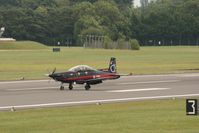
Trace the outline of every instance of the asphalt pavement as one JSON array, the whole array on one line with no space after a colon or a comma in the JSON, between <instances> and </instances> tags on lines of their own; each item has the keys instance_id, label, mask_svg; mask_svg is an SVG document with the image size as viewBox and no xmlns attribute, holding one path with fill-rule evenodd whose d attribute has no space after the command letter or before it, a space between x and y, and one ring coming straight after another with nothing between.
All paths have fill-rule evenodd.
<instances>
[{"instance_id":1,"label":"asphalt pavement","mask_svg":"<svg viewBox=\"0 0 199 133\"><path fill-rule=\"evenodd\" d=\"M97 85L93 85L89 91L85 90L83 85L74 85L74 89L72 91L68 90L68 86L69 85L65 84L65 91L60 91L59 89L60 83L52 81L48 83L48 80L39 80L17 81L8 81L0 82L0 110L8 110L14 107L15 109L28 108L60 106L70 106L84 104L100 104L112 102L122 102L138 100L159 99L173 98L182 97L188 98L193 97L199 97L199 73L188 73L186 74L180 74L158 75L143 75L123 77L119 79L115 80L106 81L101 84Z\"/></svg>"}]
</instances>

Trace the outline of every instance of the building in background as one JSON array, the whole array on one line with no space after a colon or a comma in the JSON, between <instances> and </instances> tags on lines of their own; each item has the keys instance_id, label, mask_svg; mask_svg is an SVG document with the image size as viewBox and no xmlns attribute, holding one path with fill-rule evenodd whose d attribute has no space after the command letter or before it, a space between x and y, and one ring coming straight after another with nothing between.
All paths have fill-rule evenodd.
<instances>
[{"instance_id":1,"label":"building in background","mask_svg":"<svg viewBox=\"0 0 199 133\"><path fill-rule=\"evenodd\" d=\"M15 39L11 38L2 38L2 36L5 31L5 27L1 27L0 30L0 42L4 42L13 41L17 41Z\"/></svg>"}]
</instances>

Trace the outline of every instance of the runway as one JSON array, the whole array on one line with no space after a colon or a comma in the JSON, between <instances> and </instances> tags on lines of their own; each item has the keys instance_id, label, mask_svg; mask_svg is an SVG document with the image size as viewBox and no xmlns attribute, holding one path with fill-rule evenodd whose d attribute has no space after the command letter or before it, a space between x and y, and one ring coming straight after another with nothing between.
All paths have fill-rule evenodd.
<instances>
[{"instance_id":1,"label":"runway","mask_svg":"<svg viewBox=\"0 0 199 133\"><path fill-rule=\"evenodd\" d=\"M85 92L84 86L78 85L74 85L74 90L70 91L67 89L69 85L65 84L65 89L67 90L61 91L59 89L60 83L52 81L49 84L48 80L41 80L19 81L12 81L0 82L0 110L9 110L13 107L17 109L24 108L47 107L57 106L61 106L87 104L94 104L114 102L118 102L138 100L156 99L160 99L180 97L199 97L199 73L189 73L185 74L180 74L158 75L147 75L133 76L123 77L117 80L106 81L102 84L91 86L91 90Z\"/></svg>"}]
</instances>

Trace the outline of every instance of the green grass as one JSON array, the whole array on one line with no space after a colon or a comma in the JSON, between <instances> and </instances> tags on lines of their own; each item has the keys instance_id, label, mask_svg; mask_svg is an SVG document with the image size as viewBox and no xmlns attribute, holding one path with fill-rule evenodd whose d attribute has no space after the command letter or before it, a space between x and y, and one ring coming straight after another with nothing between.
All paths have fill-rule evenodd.
<instances>
[{"instance_id":1,"label":"green grass","mask_svg":"<svg viewBox=\"0 0 199 133\"><path fill-rule=\"evenodd\" d=\"M43 44L31 41L17 41L15 42L0 42L0 50L32 50L45 49L48 47L44 45Z\"/></svg>"},{"instance_id":2,"label":"green grass","mask_svg":"<svg viewBox=\"0 0 199 133\"><path fill-rule=\"evenodd\" d=\"M104 104L100 106L94 105L90 105L79 107L51 108L45 109L22 110L15 112L0 112L0 133L20 133L39 132L66 133L66 132L73 133L99 133L103 132L108 133L133 133L131 132L141 133L198 133L199 129L197 125L199 121L198 117L185 116L185 100L157 100L134 102L114 104ZM98 68L106 68L108 65L110 57L116 57L117 59L118 70L120 73L147 74L173 73L190 72L199 72L199 47L184 46L168 47L142 47L140 51L91 49L75 48L61 48L61 53L53 53L51 48L47 48L41 45L36 46L29 42L16 42L20 45L16 45L11 48L0 48L0 60L0 80L15 80L24 77L27 79L33 79L44 78L44 74L56 67L58 71L64 71L75 65L86 64Z\"/></svg>"},{"instance_id":3,"label":"green grass","mask_svg":"<svg viewBox=\"0 0 199 133\"><path fill-rule=\"evenodd\" d=\"M0 132L3 133L44 133L95 133L133 133L131 132L140 133L198 133L199 129L198 122L199 124L199 116L186 116L185 109L185 99L179 99L177 100L158 100L144 101L124 103L110 104L95 105L91 105L76 107L52 108L46 109L42 109L24 110L13 112L0 112Z\"/></svg>"},{"instance_id":4,"label":"green grass","mask_svg":"<svg viewBox=\"0 0 199 133\"><path fill-rule=\"evenodd\" d=\"M22 78L20 77L25 77L25 79L37 79L46 78L43 75L51 71L56 67L58 71L65 71L72 67L76 65L83 64L89 65L95 68L107 68L109 61L110 57L117 57L117 67L119 73L128 73L132 72L134 74L150 74L171 73L194 72L199 72L199 47L195 46L177 46L175 47L142 47L140 51L120 50L110 50L94 49L72 48L61 48L61 53L53 53L51 48L36 50L0 50L0 58L1 62L0 69L0 80L14 80Z\"/></svg>"}]
</instances>

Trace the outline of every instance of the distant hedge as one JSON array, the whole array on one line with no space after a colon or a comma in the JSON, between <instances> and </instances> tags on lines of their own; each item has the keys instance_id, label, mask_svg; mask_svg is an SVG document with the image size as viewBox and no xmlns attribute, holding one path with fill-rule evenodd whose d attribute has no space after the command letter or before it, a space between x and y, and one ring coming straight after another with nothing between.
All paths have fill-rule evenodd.
<instances>
[{"instance_id":1,"label":"distant hedge","mask_svg":"<svg viewBox=\"0 0 199 133\"><path fill-rule=\"evenodd\" d=\"M131 46L131 49L134 50L140 50L140 46L139 42L135 39L130 39L129 42Z\"/></svg>"}]
</instances>

